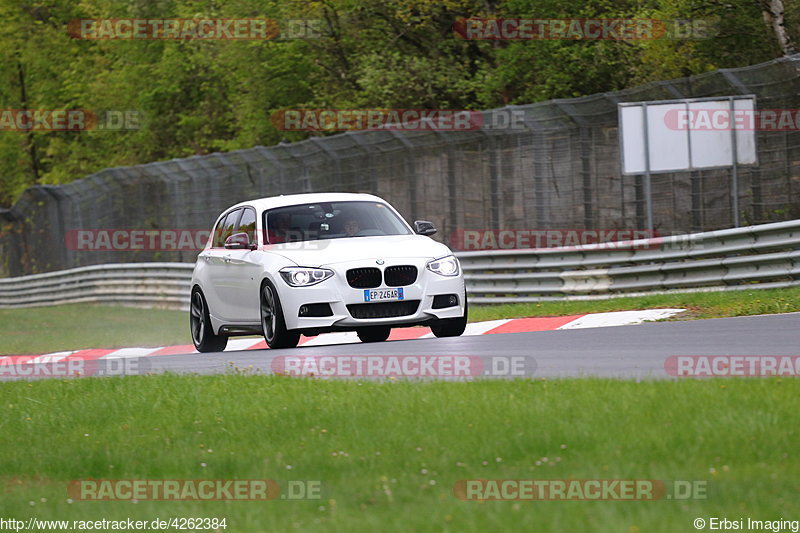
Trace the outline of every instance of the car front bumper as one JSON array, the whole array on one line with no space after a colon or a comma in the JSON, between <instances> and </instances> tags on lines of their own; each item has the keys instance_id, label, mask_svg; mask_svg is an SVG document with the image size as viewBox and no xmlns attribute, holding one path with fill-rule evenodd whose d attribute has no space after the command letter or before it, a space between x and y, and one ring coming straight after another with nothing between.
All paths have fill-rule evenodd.
<instances>
[{"instance_id":1,"label":"car front bumper","mask_svg":"<svg viewBox=\"0 0 800 533\"><path fill-rule=\"evenodd\" d=\"M324 266L334 271L334 276L316 285L308 287L291 287L281 278L276 283L284 313L287 329L312 330L350 330L368 326L387 326L398 327L426 323L437 319L456 318L463 316L466 296L463 275L448 277L431 272L426 268L429 258L388 259L385 265L377 267L374 262L367 264L363 261L341 263ZM352 268L375 267L382 270L394 265L415 265L418 271L417 278L413 284L403 286L403 302L419 301L416 311L410 314L380 318L355 318L348 307L353 305L374 306L384 302L365 302L363 288L353 288L347 283L346 272ZM309 304L329 304L333 316L300 316L300 307ZM456 306L434 308L434 296L455 294L459 300ZM377 289L393 289L383 282Z\"/></svg>"}]
</instances>

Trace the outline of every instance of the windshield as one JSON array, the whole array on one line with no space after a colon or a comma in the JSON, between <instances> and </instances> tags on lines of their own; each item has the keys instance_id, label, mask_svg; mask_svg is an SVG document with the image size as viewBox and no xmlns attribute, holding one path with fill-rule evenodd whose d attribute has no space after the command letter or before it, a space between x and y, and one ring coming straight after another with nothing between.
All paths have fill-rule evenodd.
<instances>
[{"instance_id":1,"label":"windshield","mask_svg":"<svg viewBox=\"0 0 800 533\"><path fill-rule=\"evenodd\" d=\"M395 235L407 235L412 233L404 221L387 206L381 202L350 201L346 202L328 202L290 206L264 211L264 223L266 242L270 244L340 238Z\"/></svg>"}]
</instances>

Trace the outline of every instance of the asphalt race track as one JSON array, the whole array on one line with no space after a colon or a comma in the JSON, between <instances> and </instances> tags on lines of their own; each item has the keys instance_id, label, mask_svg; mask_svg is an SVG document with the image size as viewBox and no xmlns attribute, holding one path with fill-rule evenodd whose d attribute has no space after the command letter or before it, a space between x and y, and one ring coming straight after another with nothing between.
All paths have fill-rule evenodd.
<instances>
[{"instance_id":1,"label":"asphalt race track","mask_svg":"<svg viewBox=\"0 0 800 533\"><path fill-rule=\"evenodd\" d=\"M549 377L670 378L665 369L665 362L669 356L698 355L740 355L745 356L800 355L800 313L652 323L627 326L506 334L440 339L417 339L368 344L352 344L301 347L289 350L264 350L232 351L221 353L166 356L149 358L149 371L206 374L228 372L235 368L270 374L272 359L278 356L306 356L345 355L356 356L379 355L463 355L478 356L485 360L500 356L525 358L530 376Z\"/></svg>"}]
</instances>

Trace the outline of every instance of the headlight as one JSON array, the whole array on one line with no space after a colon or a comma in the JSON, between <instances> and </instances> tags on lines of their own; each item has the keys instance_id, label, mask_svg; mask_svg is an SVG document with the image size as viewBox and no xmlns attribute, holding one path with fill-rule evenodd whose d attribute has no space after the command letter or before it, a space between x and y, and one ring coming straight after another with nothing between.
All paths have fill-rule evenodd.
<instances>
[{"instance_id":1,"label":"headlight","mask_svg":"<svg viewBox=\"0 0 800 533\"><path fill-rule=\"evenodd\" d=\"M330 270L321 268L291 267L287 267L280 270L280 274L286 283L294 287L310 286L321 282L333 276L334 272Z\"/></svg>"},{"instance_id":2,"label":"headlight","mask_svg":"<svg viewBox=\"0 0 800 533\"><path fill-rule=\"evenodd\" d=\"M449 277L456 276L460 273L460 267L457 259L452 255L431 261L427 264L427 268L431 271L440 275Z\"/></svg>"}]
</instances>

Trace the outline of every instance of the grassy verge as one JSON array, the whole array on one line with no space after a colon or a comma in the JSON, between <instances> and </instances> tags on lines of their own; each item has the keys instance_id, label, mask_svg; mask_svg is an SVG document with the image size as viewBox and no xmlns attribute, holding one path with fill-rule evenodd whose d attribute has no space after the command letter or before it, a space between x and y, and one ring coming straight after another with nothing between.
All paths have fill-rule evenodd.
<instances>
[{"instance_id":1,"label":"grassy verge","mask_svg":"<svg viewBox=\"0 0 800 533\"><path fill-rule=\"evenodd\" d=\"M191 343L188 322L188 312L82 304L47 307L14 309L0 309L0 354L40 354L58 351L88 348L106 348L148 346L161 346Z\"/></svg>"},{"instance_id":2,"label":"grassy verge","mask_svg":"<svg viewBox=\"0 0 800 533\"><path fill-rule=\"evenodd\" d=\"M476 306L470 308L470 320L475 321L534 316L559 316L614 311L659 308L686 308L688 312L680 315L678 319L695 318L711 318L792 312L800 310L800 286L786 289L748 290L721 292L706 292L642 296L588 301L562 301Z\"/></svg>"},{"instance_id":3,"label":"grassy verge","mask_svg":"<svg viewBox=\"0 0 800 533\"><path fill-rule=\"evenodd\" d=\"M796 447L800 434L800 415L796 408L800 381L773 379L642 382L577 380L452 383L321 381L263 376L224 375L203 377L163 375L137 378L57 380L0 384L0 450L0 517L85 520L134 518L226 517L229 532L288 531L690 531L695 517L793 518L800 467ZM67 481L85 479L275 479L285 490L291 480L320 481L322 491L319 500L251 502L115 502L67 501ZM468 502L454 497L453 486L458 480L475 479L631 479L688 480L707 482L707 499L635 501Z\"/></svg>"},{"instance_id":4,"label":"grassy verge","mask_svg":"<svg viewBox=\"0 0 800 533\"><path fill-rule=\"evenodd\" d=\"M21 309L0 309L0 354L38 354L70 349L142 346L162 346L191 343L188 330L188 313L179 311L151 310L83 304ZM474 305L470 307L470 321L476 321L533 316L558 316L598 312L670 307L690 309L679 318L707 318L790 312L800 310L800 288L786 289L660 295L592 301L573 301L529 303L484 306Z\"/></svg>"}]
</instances>

